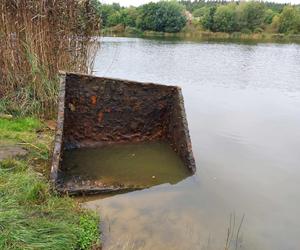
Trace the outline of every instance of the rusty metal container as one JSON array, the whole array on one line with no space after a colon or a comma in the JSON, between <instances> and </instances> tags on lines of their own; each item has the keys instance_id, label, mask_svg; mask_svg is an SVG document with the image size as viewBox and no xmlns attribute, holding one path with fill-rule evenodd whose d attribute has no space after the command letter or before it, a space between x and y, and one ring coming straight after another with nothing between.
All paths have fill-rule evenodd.
<instances>
[{"instance_id":1,"label":"rusty metal container","mask_svg":"<svg viewBox=\"0 0 300 250\"><path fill-rule=\"evenodd\" d=\"M181 89L175 86L168 86L150 83L142 83L124 80L107 78L71 73L62 73L60 81L59 108L51 172L51 180L58 191L75 194L80 193L96 193L118 191L129 188L125 186L120 186L116 187L112 186L84 185L80 187L67 187L61 182L59 175L65 150L87 147L96 147L109 144L132 142L158 141L161 140L167 141L182 160L187 168L192 172L195 172L195 165L186 117Z\"/></svg>"}]
</instances>

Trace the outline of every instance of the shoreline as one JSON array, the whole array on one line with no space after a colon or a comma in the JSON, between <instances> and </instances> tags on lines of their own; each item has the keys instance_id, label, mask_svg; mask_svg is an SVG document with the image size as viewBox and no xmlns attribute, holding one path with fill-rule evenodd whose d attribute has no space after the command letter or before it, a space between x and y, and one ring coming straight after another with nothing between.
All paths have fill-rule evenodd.
<instances>
[{"instance_id":1,"label":"shoreline","mask_svg":"<svg viewBox=\"0 0 300 250\"><path fill-rule=\"evenodd\" d=\"M140 31L136 29L128 28L121 30L116 30L112 29L104 29L100 36L124 37L147 38L159 39L182 40L199 42L204 41L234 42L257 43L257 42L270 43L293 43L300 44L300 34L290 35L281 34L277 33L257 33L245 34L240 32L228 33L219 32L201 31L197 30L192 32L190 31L184 31L176 33L169 33L150 31Z\"/></svg>"}]
</instances>

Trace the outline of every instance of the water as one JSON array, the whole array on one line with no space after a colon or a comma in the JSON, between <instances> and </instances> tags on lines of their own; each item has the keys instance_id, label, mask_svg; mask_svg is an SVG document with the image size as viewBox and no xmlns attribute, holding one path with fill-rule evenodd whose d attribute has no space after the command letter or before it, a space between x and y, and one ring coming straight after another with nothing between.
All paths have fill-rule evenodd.
<instances>
[{"instance_id":1,"label":"water","mask_svg":"<svg viewBox=\"0 0 300 250\"><path fill-rule=\"evenodd\" d=\"M65 169L66 181L75 177L79 177L83 180L100 181L103 185L110 186L122 184L128 187L148 187L166 183L175 184L191 175L191 173L181 160L168 144L163 142L150 142L148 143L123 144L109 145L97 148L86 148L67 151L64 152L64 160L62 164Z\"/></svg>"},{"instance_id":2,"label":"water","mask_svg":"<svg viewBox=\"0 0 300 250\"><path fill-rule=\"evenodd\" d=\"M197 168L196 174L183 180L176 185L164 184L141 191L118 195L100 200L89 201L86 206L94 208L101 213L105 249L124 249L117 244L133 249L209 249L213 250L224 249L231 214L236 214L236 224L240 223L243 213L245 217L240 231L238 249L256 250L298 250L300 245L300 219L299 215L300 197L300 46L293 44L243 44L206 42L198 43L179 41L162 41L127 38L104 38L95 65L95 75L179 85L182 87L189 126ZM236 249L234 241L230 249Z\"/></svg>"}]
</instances>

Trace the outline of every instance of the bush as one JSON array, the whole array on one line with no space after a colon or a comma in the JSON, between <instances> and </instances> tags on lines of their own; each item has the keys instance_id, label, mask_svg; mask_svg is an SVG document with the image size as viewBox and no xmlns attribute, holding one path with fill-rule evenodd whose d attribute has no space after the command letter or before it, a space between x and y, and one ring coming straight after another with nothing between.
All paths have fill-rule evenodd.
<instances>
[{"instance_id":1,"label":"bush","mask_svg":"<svg viewBox=\"0 0 300 250\"><path fill-rule=\"evenodd\" d=\"M214 31L215 24L214 21L214 16L216 11L216 7L214 6L207 8L205 13L201 19L201 23L204 29L212 31Z\"/></svg>"},{"instance_id":2,"label":"bush","mask_svg":"<svg viewBox=\"0 0 300 250\"><path fill-rule=\"evenodd\" d=\"M293 34L300 33L300 10L297 9L291 6L285 6L283 10L279 17L279 25L278 29L280 33L286 33Z\"/></svg>"},{"instance_id":3,"label":"bush","mask_svg":"<svg viewBox=\"0 0 300 250\"><path fill-rule=\"evenodd\" d=\"M236 9L236 5L234 2L233 4L223 5L218 6L213 18L214 25L214 29L215 31L226 32L232 32L237 30L237 25L238 27L237 21L237 17L235 9Z\"/></svg>"},{"instance_id":4,"label":"bush","mask_svg":"<svg viewBox=\"0 0 300 250\"><path fill-rule=\"evenodd\" d=\"M238 21L240 29L247 29L253 31L257 28L262 26L264 21L265 15L265 5L260 2L250 1L248 2L241 2L238 7L237 9L238 15Z\"/></svg>"},{"instance_id":5,"label":"bush","mask_svg":"<svg viewBox=\"0 0 300 250\"><path fill-rule=\"evenodd\" d=\"M140 14L137 20L137 27L143 30L148 30L160 32L178 32L182 30L186 23L186 18L184 15L184 10L182 6L176 2L170 2L162 1L157 3L151 3L141 6L139 10Z\"/></svg>"}]
</instances>

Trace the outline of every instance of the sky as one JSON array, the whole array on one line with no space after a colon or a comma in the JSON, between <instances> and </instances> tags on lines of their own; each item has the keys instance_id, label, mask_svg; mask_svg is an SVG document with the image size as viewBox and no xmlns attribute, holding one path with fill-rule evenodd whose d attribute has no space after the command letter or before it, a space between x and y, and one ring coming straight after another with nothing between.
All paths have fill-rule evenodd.
<instances>
[{"instance_id":1,"label":"sky","mask_svg":"<svg viewBox=\"0 0 300 250\"><path fill-rule=\"evenodd\" d=\"M120 4L122 6L131 6L129 5L136 6L141 5L150 2L157 2L160 0L100 0L100 2L105 3L111 3L115 2ZM300 0L271 0L272 2L283 3L287 3L300 4Z\"/></svg>"}]
</instances>

